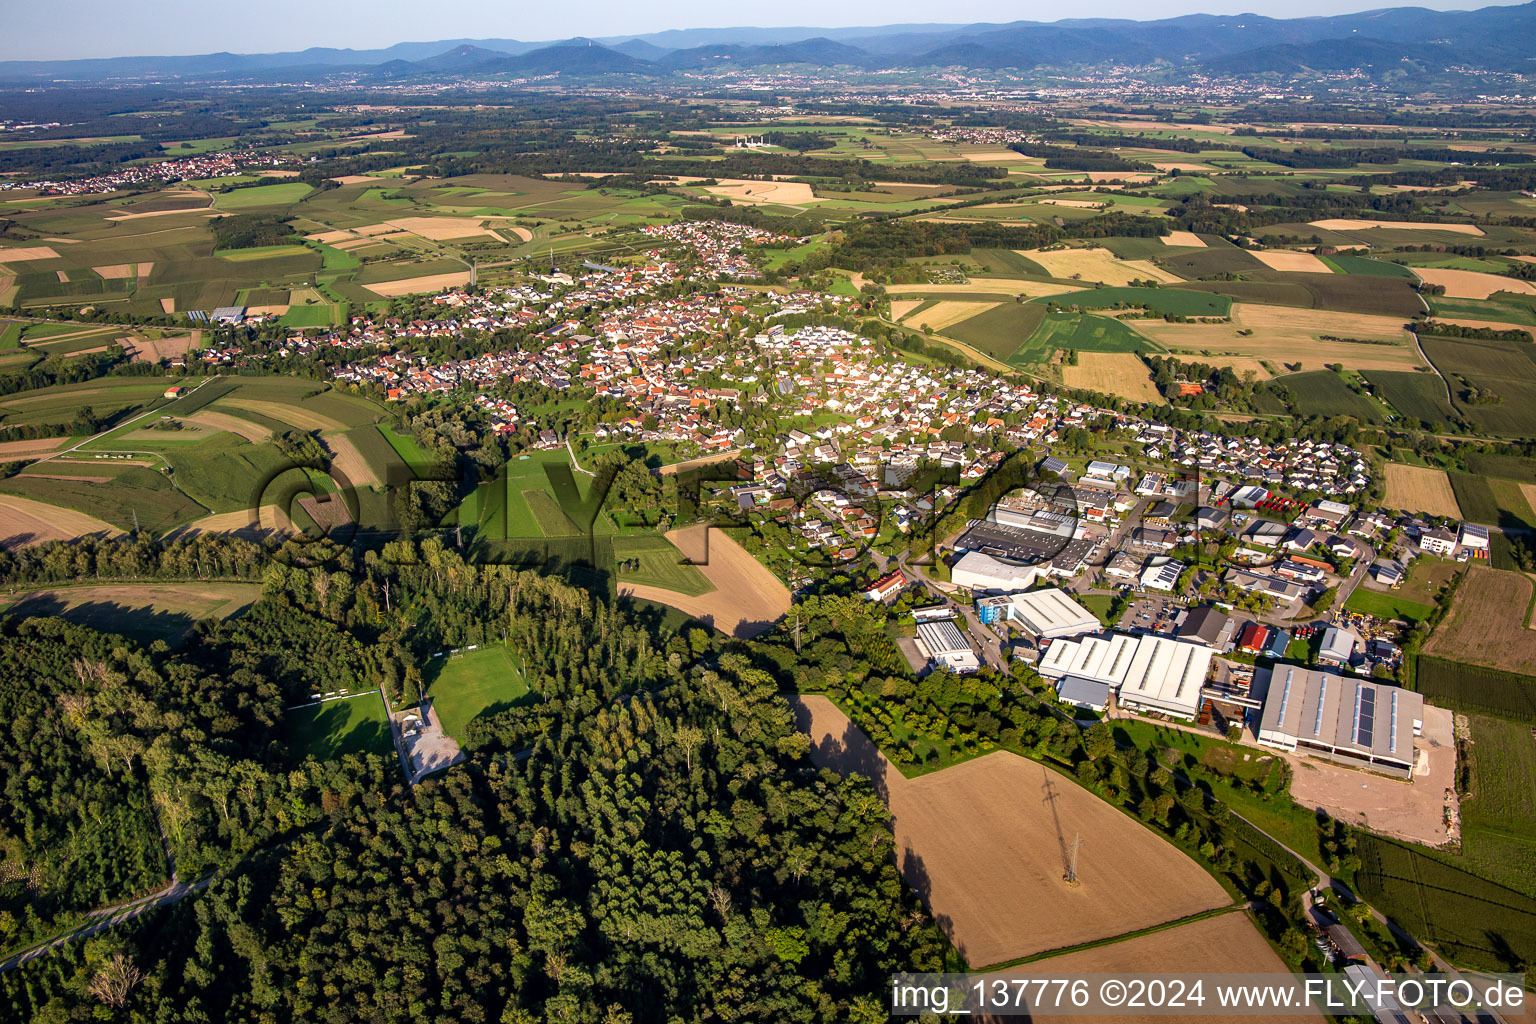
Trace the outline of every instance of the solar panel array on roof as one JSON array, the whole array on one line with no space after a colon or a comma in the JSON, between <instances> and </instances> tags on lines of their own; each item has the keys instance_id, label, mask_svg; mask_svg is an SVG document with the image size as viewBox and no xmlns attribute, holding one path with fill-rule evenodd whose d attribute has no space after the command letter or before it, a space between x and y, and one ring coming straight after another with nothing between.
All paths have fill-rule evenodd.
<instances>
[{"instance_id":1,"label":"solar panel array on roof","mask_svg":"<svg viewBox=\"0 0 1536 1024\"><path fill-rule=\"evenodd\" d=\"M1375 690L1362 685L1357 690L1356 710L1353 741L1367 747L1372 746L1374 729Z\"/></svg>"}]
</instances>

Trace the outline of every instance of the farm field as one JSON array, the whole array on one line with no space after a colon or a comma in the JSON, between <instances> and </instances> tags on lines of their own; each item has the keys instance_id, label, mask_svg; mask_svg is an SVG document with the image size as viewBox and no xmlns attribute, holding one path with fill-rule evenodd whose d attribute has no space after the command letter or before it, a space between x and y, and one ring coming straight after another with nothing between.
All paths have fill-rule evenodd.
<instances>
[{"instance_id":1,"label":"farm field","mask_svg":"<svg viewBox=\"0 0 1536 1024\"><path fill-rule=\"evenodd\" d=\"M1356 370L1389 370L1410 371L1422 364L1410 338L1398 318L1311 309L1302 309L1238 301L1232 304L1230 324L1182 324L1156 320L1131 321L1135 330L1173 353L1201 356L1203 360L1231 366L1236 370L1254 369L1262 375L1272 375L1265 362L1280 372L1322 368L1327 363L1339 363ZM1333 340L1353 337L1361 342Z\"/></svg>"},{"instance_id":2,"label":"farm field","mask_svg":"<svg viewBox=\"0 0 1536 1024\"><path fill-rule=\"evenodd\" d=\"M1447 338L1427 336L1421 338L1421 344L1427 356L1450 382L1455 409L1461 416L1492 434L1527 436L1536 434L1536 354L1529 343ZM1497 396L1497 401L1490 403L1472 400L1478 388Z\"/></svg>"},{"instance_id":3,"label":"farm field","mask_svg":"<svg viewBox=\"0 0 1536 1024\"><path fill-rule=\"evenodd\" d=\"M1370 371L1365 376L1378 395L1402 415L1426 424L1438 424L1443 428L1450 420L1453 412L1448 400L1446 385L1438 375L1419 372Z\"/></svg>"},{"instance_id":4,"label":"farm field","mask_svg":"<svg viewBox=\"0 0 1536 1024\"><path fill-rule=\"evenodd\" d=\"M1469 568L1455 595L1449 612L1423 649L1428 655L1525 674L1536 674L1536 631L1529 628L1527 618L1532 599L1532 580L1523 574L1474 566Z\"/></svg>"},{"instance_id":5,"label":"farm field","mask_svg":"<svg viewBox=\"0 0 1536 1024\"><path fill-rule=\"evenodd\" d=\"M1416 274L1428 284L1439 285L1445 287L1445 295L1454 298L1485 300L1496 293L1505 292L1526 295L1536 295L1536 285L1498 274L1458 269L1428 268L1417 268Z\"/></svg>"},{"instance_id":6,"label":"farm field","mask_svg":"<svg viewBox=\"0 0 1536 1024\"><path fill-rule=\"evenodd\" d=\"M1363 866L1356 872L1357 890L1371 903L1415 935L1424 938L1455 963L1484 970L1513 971L1525 963L1536 962L1536 899L1472 874L1425 850L1362 832L1357 843Z\"/></svg>"},{"instance_id":7,"label":"farm field","mask_svg":"<svg viewBox=\"0 0 1536 1024\"><path fill-rule=\"evenodd\" d=\"M1047 315L1044 307L1029 303L1004 302L978 310L976 315L951 324L942 332L945 336L966 344L1000 361L1008 361L1012 355L1025 345L1045 321Z\"/></svg>"},{"instance_id":8,"label":"farm field","mask_svg":"<svg viewBox=\"0 0 1536 1024\"><path fill-rule=\"evenodd\" d=\"M530 690L510 651L503 644L490 644L478 649L431 659L422 667L425 690L446 732L463 744L469 722L483 713L493 713L527 702Z\"/></svg>"},{"instance_id":9,"label":"farm field","mask_svg":"<svg viewBox=\"0 0 1536 1024\"><path fill-rule=\"evenodd\" d=\"M1068 387L1082 388L1141 402L1158 403L1162 397L1153 383L1150 369L1137 355L1126 353L1081 351L1077 355L1077 363L1062 366L1063 381Z\"/></svg>"},{"instance_id":10,"label":"farm field","mask_svg":"<svg viewBox=\"0 0 1536 1024\"><path fill-rule=\"evenodd\" d=\"M621 582L672 591L688 596L699 597L716 589L697 566L687 564L682 553L663 536L652 535L618 536L613 539L613 550L620 567L618 575ZM626 563L638 563L634 568L625 568Z\"/></svg>"},{"instance_id":11,"label":"farm field","mask_svg":"<svg viewBox=\"0 0 1536 1024\"><path fill-rule=\"evenodd\" d=\"M1006 360L1014 366L1026 366L1048 361L1057 349L1081 351L1132 353L1142 351L1155 351L1158 346L1118 319L1091 314L1047 313L1037 330Z\"/></svg>"},{"instance_id":12,"label":"farm field","mask_svg":"<svg viewBox=\"0 0 1536 1024\"><path fill-rule=\"evenodd\" d=\"M658 587L619 581L618 595L653 601L679 610L727 634L741 638L755 636L772 628L787 613L791 602L789 592L779 580L724 531L707 526L672 530L665 535L669 542L694 562L698 570L715 591L697 597Z\"/></svg>"},{"instance_id":13,"label":"farm field","mask_svg":"<svg viewBox=\"0 0 1536 1024\"><path fill-rule=\"evenodd\" d=\"M1517 482L1498 478L1455 472L1448 476L1464 516L1471 521L1515 530L1536 527L1536 516L1528 502L1524 488Z\"/></svg>"},{"instance_id":14,"label":"farm field","mask_svg":"<svg viewBox=\"0 0 1536 1024\"><path fill-rule=\"evenodd\" d=\"M312 757L317 760L331 760L350 754L370 753L385 757L390 756L392 741L385 707L376 690L340 699L333 699L288 710L285 714L286 745L296 762Z\"/></svg>"},{"instance_id":15,"label":"farm field","mask_svg":"<svg viewBox=\"0 0 1536 1024\"><path fill-rule=\"evenodd\" d=\"M1295 394L1297 413L1307 417L1351 416L1364 423L1379 423L1385 418L1379 406L1352 390L1340 375L1330 370L1319 370L1286 375L1282 382Z\"/></svg>"},{"instance_id":16,"label":"farm field","mask_svg":"<svg viewBox=\"0 0 1536 1024\"><path fill-rule=\"evenodd\" d=\"M1143 307L1154 313L1196 317L1225 317L1230 315L1232 303L1229 297L1220 294L1165 287L1106 287L1073 293L1068 297L1058 297L1047 300L1033 299L1036 304L1051 302L1064 308L1077 308L1085 311L1112 309L1118 307L1138 308Z\"/></svg>"},{"instance_id":17,"label":"farm field","mask_svg":"<svg viewBox=\"0 0 1536 1024\"><path fill-rule=\"evenodd\" d=\"M184 637L196 621L206 618L229 619L260 598L260 584L218 583L181 584L108 584L33 590L16 595L5 604L3 613L19 616L55 616L105 632L121 634L144 643L159 639L174 643Z\"/></svg>"},{"instance_id":18,"label":"farm field","mask_svg":"<svg viewBox=\"0 0 1536 1024\"><path fill-rule=\"evenodd\" d=\"M0 546L10 549L57 540L69 540L92 535L115 536L122 532L115 526L89 515L13 494L0 494Z\"/></svg>"},{"instance_id":19,"label":"farm field","mask_svg":"<svg viewBox=\"0 0 1536 1024\"><path fill-rule=\"evenodd\" d=\"M1023 976L1066 977L1097 974L1254 973L1283 972L1289 970L1247 914L1235 911L1196 920L1172 928L1034 961L1008 972ZM1206 1015L1159 1014L1156 1019L1167 1024L1196 1024L1210 1019ZM1093 1019L1102 1024L1130 1024L1148 1019L1142 1015L1095 1015ZM1028 1018L1033 1022L1082 1021L1081 1017L1035 1013ZM1295 1020L1321 1022L1327 1020L1321 1013L1296 1015Z\"/></svg>"},{"instance_id":20,"label":"farm field","mask_svg":"<svg viewBox=\"0 0 1536 1024\"><path fill-rule=\"evenodd\" d=\"M1178 276L1151 265L1142 266L1121 260L1108 248L1091 247L1020 251L1021 255L1044 268L1049 275L1055 278L1097 282L1112 286L1127 286L1134 280L1181 280Z\"/></svg>"},{"instance_id":21,"label":"farm field","mask_svg":"<svg viewBox=\"0 0 1536 1024\"><path fill-rule=\"evenodd\" d=\"M1391 509L1460 518L1462 514L1447 474L1443 470L1387 462L1385 469L1385 490L1384 506Z\"/></svg>"},{"instance_id":22,"label":"farm field","mask_svg":"<svg viewBox=\"0 0 1536 1024\"><path fill-rule=\"evenodd\" d=\"M900 867L973 969L1141 929L1228 904L1227 892L1194 861L1131 818L1046 767L1002 750L916 779L905 779L852 722L824 696L806 695L791 699L798 726L812 738L812 760L820 767L868 775L891 809ZM1079 863L1080 886L1071 889L1063 880L1066 839L1063 832L1085 836L1085 853ZM1143 885L1124 885L1131 876L1143 880Z\"/></svg>"}]
</instances>

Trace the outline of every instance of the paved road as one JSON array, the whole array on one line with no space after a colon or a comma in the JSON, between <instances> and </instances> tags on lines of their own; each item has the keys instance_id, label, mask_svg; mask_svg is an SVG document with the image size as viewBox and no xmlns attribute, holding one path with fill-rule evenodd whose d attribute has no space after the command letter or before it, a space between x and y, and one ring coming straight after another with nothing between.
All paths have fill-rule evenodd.
<instances>
[{"instance_id":1,"label":"paved road","mask_svg":"<svg viewBox=\"0 0 1536 1024\"><path fill-rule=\"evenodd\" d=\"M908 565L906 561L907 556L904 552L897 560L902 569L920 582L935 599L956 611L964 620L974 646L979 646L982 660L991 667L1001 672L1007 672L1007 660L1002 651L1001 641L996 634L980 621L973 607L956 602L940 588L917 567Z\"/></svg>"}]
</instances>

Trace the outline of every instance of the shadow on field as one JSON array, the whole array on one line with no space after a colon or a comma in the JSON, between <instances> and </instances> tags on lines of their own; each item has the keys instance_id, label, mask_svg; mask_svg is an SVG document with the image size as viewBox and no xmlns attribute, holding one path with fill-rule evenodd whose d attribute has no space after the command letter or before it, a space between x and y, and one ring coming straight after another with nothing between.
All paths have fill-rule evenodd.
<instances>
[{"instance_id":1,"label":"shadow on field","mask_svg":"<svg viewBox=\"0 0 1536 1024\"><path fill-rule=\"evenodd\" d=\"M287 712L289 748L294 761L298 762L312 756L318 760L328 760L355 753L371 752L383 755L388 753L392 743L388 727L385 723L372 718L355 722L349 705L355 700L378 700L377 694L365 694L349 699L333 700L320 704L314 709L304 707Z\"/></svg>"},{"instance_id":2,"label":"shadow on field","mask_svg":"<svg viewBox=\"0 0 1536 1024\"><path fill-rule=\"evenodd\" d=\"M162 640L174 646L183 642L197 620L185 612L171 612L138 606L130 606L108 601L91 601L68 606L57 594L39 594L28 597L6 609L6 614L22 617L55 617L102 632L120 635L146 644Z\"/></svg>"}]
</instances>

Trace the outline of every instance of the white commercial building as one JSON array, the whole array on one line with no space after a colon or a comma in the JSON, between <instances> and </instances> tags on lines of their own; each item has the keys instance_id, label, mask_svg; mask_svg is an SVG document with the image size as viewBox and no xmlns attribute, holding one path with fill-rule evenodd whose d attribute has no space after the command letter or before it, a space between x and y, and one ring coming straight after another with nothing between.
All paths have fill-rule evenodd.
<instances>
[{"instance_id":1,"label":"white commercial building","mask_svg":"<svg viewBox=\"0 0 1536 1024\"><path fill-rule=\"evenodd\" d=\"M1202 690L1215 652L1203 645L1175 640L1164 636L1147 635L1141 638L1125 679L1118 693L1118 701L1121 705L1193 720L1199 711Z\"/></svg>"},{"instance_id":2,"label":"white commercial building","mask_svg":"<svg viewBox=\"0 0 1536 1024\"><path fill-rule=\"evenodd\" d=\"M1206 646L1155 635L1133 636L1115 633L1102 637L1086 637L1080 640L1056 640L1045 653L1037 667L1043 677L1060 680L1068 676L1106 684L1116 692L1120 705L1188 719L1196 718L1200 704L1200 695L1215 651Z\"/></svg>"},{"instance_id":3,"label":"white commercial building","mask_svg":"<svg viewBox=\"0 0 1536 1024\"><path fill-rule=\"evenodd\" d=\"M960 558L952 568L951 580L956 586L974 590L1020 591L1032 587L1048 569L1048 565L1023 565L1007 562L977 551L971 551Z\"/></svg>"},{"instance_id":4,"label":"white commercial building","mask_svg":"<svg viewBox=\"0 0 1536 1024\"><path fill-rule=\"evenodd\" d=\"M957 673L976 672L980 667L978 658L954 620L940 620L919 623L917 627L917 646L934 668L945 667Z\"/></svg>"},{"instance_id":5,"label":"white commercial building","mask_svg":"<svg viewBox=\"0 0 1536 1024\"><path fill-rule=\"evenodd\" d=\"M1025 593L1011 595L1008 617L1037 639L1071 637L1099 630L1102 625L1095 615L1060 589L1046 588Z\"/></svg>"}]
</instances>

